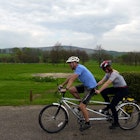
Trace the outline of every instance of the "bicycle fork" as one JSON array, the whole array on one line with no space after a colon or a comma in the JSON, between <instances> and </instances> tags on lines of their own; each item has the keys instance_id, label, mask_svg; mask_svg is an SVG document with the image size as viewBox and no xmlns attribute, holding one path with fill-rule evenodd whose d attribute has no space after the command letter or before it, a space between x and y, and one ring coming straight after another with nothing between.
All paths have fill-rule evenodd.
<instances>
[{"instance_id":1,"label":"bicycle fork","mask_svg":"<svg viewBox=\"0 0 140 140\"><path fill-rule=\"evenodd\" d=\"M58 114L60 110L60 108L63 108L66 113L66 114L68 118L67 123L69 119L69 114L66 108L60 103L61 104L57 103L53 103L53 105L57 105L58 107L58 108L54 116L55 119Z\"/></svg>"}]
</instances>

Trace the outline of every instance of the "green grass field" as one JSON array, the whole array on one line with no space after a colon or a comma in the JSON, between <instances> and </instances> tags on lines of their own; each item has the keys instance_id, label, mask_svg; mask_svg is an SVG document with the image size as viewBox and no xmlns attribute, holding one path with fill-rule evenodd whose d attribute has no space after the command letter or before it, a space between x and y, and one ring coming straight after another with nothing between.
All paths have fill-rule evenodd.
<instances>
[{"instance_id":1,"label":"green grass field","mask_svg":"<svg viewBox=\"0 0 140 140\"><path fill-rule=\"evenodd\" d=\"M43 104L47 104L57 100L57 96L53 93L57 90L57 84L59 84L65 80L63 79L54 79L53 81L49 80L49 77L47 82L43 82L43 81L38 82L34 80L32 75L36 73L70 73L72 72L68 65L66 64L60 64L56 65L48 64L0 64L0 105L22 105ZM93 73L97 80L101 79L104 74L104 72L100 69L98 64L94 62L89 62L85 64L91 71ZM140 66L135 67L135 66L120 65L114 64L114 68L121 72L140 71ZM30 102L30 95L31 91L33 95L33 100L34 101ZM100 95L92 98L101 99Z\"/></svg>"}]
</instances>

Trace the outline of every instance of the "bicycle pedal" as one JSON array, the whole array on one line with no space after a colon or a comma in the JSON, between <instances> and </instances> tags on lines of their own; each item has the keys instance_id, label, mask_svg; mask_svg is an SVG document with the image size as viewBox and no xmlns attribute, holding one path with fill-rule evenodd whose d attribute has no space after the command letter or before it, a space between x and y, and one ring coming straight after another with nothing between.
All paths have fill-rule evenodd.
<instances>
[{"instance_id":1,"label":"bicycle pedal","mask_svg":"<svg viewBox=\"0 0 140 140\"><path fill-rule=\"evenodd\" d=\"M113 120L112 116L110 115L107 116L107 121L112 122Z\"/></svg>"},{"instance_id":2,"label":"bicycle pedal","mask_svg":"<svg viewBox=\"0 0 140 140\"><path fill-rule=\"evenodd\" d=\"M79 117L77 121L79 125L80 123L80 126L84 124L85 122L85 120L81 117L80 119Z\"/></svg>"},{"instance_id":3,"label":"bicycle pedal","mask_svg":"<svg viewBox=\"0 0 140 140\"><path fill-rule=\"evenodd\" d=\"M101 109L100 108L99 112L106 115L109 115L109 111L107 110L105 111Z\"/></svg>"}]
</instances>

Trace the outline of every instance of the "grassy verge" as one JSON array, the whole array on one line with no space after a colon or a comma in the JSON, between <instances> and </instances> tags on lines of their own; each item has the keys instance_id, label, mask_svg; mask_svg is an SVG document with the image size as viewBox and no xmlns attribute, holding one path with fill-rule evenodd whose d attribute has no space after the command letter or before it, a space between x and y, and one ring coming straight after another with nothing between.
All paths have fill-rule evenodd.
<instances>
[{"instance_id":1,"label":"grassy verge","mask_svg":"<svg viewBox=\"0 0 140 140\"><path fill-rule=\"evenodd\" d=\"M23 105L42 104L46 104L51 103L58 100L58 97L54 94L57 88L57 84L60 84L65 79L56 79L44 82L45 81L38 81L40 82L35 81L32 75L36 73L52 73L50 72L57 73L68 73L72 72L68 66L64 64L55 65L49 64L0 64L0 105ZM101 79L104 74L102 70L99 67L97 63L93 62L89 62L85 64L92 72L96 78L97 80ZM140 66L136 67L132 66L116 65L114 65L115 68L121 72L128 71L139 71L140 67ZM103 100L102 99L99 94L99 96L92 97L95 99ZM30 101L30 93L34 94L33 95L32 101Z\"/></svg>"}]
</instances>

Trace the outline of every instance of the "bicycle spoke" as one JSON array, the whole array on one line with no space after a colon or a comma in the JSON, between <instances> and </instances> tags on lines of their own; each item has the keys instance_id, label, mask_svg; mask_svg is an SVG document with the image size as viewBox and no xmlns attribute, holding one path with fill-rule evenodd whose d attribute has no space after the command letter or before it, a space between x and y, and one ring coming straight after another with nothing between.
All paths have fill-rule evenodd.
<instances>
[{"instance_id":1,"label":"bicycle spoke","mask_svg":"<svg viewBox=\"0 0 140 140\"><path fill-rule=\"evenodd\" d=\"M68 117L66 112L63 108L56 105L51 105L46 107L40 112L39 119L39 123L42 129L50 133L54 133L58 132L63 129L66 125L68 120Z\"/></svg>"},{"instance_id":2,"label":"bicycle spoke","mask_svg":"<svg viewBox=\"0 0 140 140\"><path fill-rule=\"evenodd\" d=\"M127 103L128 104L123 104L125 105L120 108L119 109L118 114L120 127L123 129L129 129L127 130L135 128L138 124L139 122L140 115L139 111L140 113L139 109L135 104Z\"/></svg>"}]
</instances>

